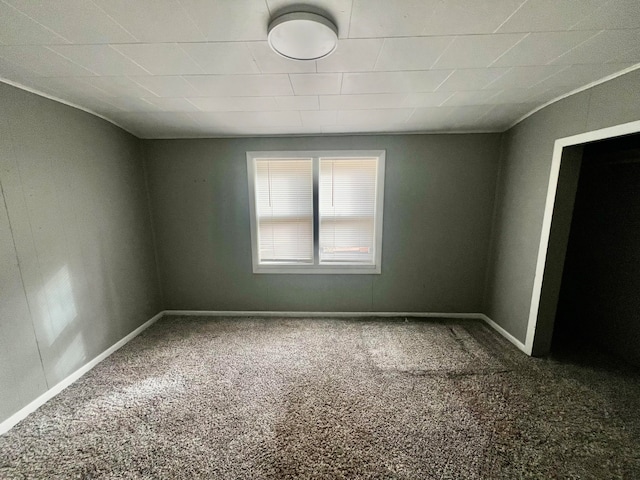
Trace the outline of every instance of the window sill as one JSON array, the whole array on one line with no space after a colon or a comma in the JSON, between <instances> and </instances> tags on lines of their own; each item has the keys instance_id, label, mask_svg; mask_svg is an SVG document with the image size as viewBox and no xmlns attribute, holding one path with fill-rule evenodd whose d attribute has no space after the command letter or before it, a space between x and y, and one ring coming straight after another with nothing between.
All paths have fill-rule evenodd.
<instances>
[{"instance_id":1,"label":"window sill","mask_svg":"<svg viewBox=\"0 0 640 480\"><path fill-rule=\"evenodd\" d=\"M253 274L324 274L331 275L354 274L381 274L381 267L378 265L343 265L339 266L329 265L254 265L253 270Z\"/></svg>"}]
</instances>

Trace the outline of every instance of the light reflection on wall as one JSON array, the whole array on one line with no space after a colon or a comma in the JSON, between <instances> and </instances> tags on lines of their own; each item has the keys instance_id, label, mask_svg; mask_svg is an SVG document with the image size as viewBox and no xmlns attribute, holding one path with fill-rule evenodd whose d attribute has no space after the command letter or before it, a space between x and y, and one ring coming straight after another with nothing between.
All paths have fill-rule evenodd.
<instances>
[{"instance_id":1,"label":"light reflection on wall","mask_svg":"<svg viewBox=\"0 0 640 480\"><path fill-rule=\"evenodd\" d=\"M49 345L52 345L69 324L74 321L77 315L76 307L73 295L70 272L66 264L48 281L38 295L38 303L42 313L41 318L48 319L44 325L47 338Z\"/></svg>"},{"instance_id":2,"label":"light reflection on wall","mask_svg":"<svg viewBox=\"0 0 640 480\"><path fill-rule=\"evenodd\" d=\"M37 296L43 322L44 330L49 347L55 344L56 358L53 367L54 374L59 378L65 377L86 362L87 353L83 333L80 331L76 333L79 327L74 330L70 328L76 319L78 314L73 294L73 289L70 269L65 265L56 272L46 283Z\"/></svg>"},{"instance_id":3,"label":"light reflection on wall","mask_svg":"<svg viewBox=\"0 0 640 480\"><path fill-rule=\"evenodd\" d=\"M77 368L84 364L86 359L86 348L82 332L80 332L75 336L73 340L64 350L64 351L60 357L56 362L54 368L55 372L60 378L70 374Z\"/></svg>"}]
</instances>

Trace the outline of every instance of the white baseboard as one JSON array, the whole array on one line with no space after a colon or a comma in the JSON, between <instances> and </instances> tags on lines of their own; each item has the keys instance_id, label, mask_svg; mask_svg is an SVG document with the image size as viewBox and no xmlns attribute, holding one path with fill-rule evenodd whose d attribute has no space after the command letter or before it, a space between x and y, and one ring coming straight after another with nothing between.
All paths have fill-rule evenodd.
<instances>
[{"instance_id":1,"label":"white baseboard","mask_svg":"<svg viewBox=\"0 0 640 480\"><path fill-rule=\"evenodd\" d=\"M482 320L526 354L530 356L532 352L524 344L487 316L481 313L448 313L426 312L300 312L250 311L209 311L187 310L165 310L164 315L187 316L220 316L243 317L253 316L274 317L375 317L405 317L438 318L478 319Z\"/></svg>"},{"instance_id":2,"label":"white baseboard","mask_svg":"<svg viewBox=\"0 0 640 480\"><path fill-rule=\"evenodd\" d=\"M351 317L411 317L434 318L485 319L484 315L480 313L448 313L426 312L320 312L298 311L214 311L192 310L166 310L162 313L166 315L183 316L218 316L241 317L251 317L255 316L264 317L309 317L313 318L318 317L332 318Z\"/></svg>"},{"instance_id":3,"label":"white baseboard","mask_svg":"<svg viewBox=\"0 0 640 480\"><path fill-rule=\"evenodd\" d=\"M42 405L54 397L76 381L102 361L141 333L152 325L164 315L164 312L160 312L103 352L58 383L17 412L5 420L0 425L0 435L4 434L19 422L35 411Z\"/></svg>"},{"instance_id":4,"label":"white baseboard","mask_svg":"<svg viewBox=\"0 0 640 480\"><path fill-rule=\"evenodd\" d=\"M529 356L531 356L531 350L527 348L525 344L516 338L495 322L487 316L481 313L481 319L483 320L491 327L508 340L523 352Z\"/></svg>"},{"instance_id":5,"label":"white baseboard","mask_svg":"<svg viewBox=\"0 0 640 480\"><path fill-rule=\"evenodd\" d=\"M214 316L247 317L257 316L266 317L322 317L329 318L352 317L403 317L426 318L479 319L485 322L527 355L532 355L524 344L484 314L480 313L448 313L426 312L295 312L287 311L283 312L271 311L209 311L187 310L166 310L160 312L122 339L51 388L0 424L0 435L5 433L26 417L84 375L102 361L148 328L161 318L168 315L181 316Z\"/></svg>"}]
</instances>

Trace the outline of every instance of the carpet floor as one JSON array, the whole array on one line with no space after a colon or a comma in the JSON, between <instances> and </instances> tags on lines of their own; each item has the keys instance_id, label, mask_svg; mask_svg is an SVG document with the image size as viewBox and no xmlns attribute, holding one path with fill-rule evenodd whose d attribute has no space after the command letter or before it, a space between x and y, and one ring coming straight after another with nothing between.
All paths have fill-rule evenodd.
<instances>
[{"instance_id":1,"label":"carpet floor","mask_svg":"<svg viewBox=\"0 0 640 480\"><path fill-rule=\"evenodd\" d=\"M575 355L564 358L534 359L525 356L481 322L472 320L340 319L289 319L170 317L158 322L0 438L0 479L53 478L272 479L289 478L360 479L371 478L424 479L640 479L640 375L636 369L600 355Z\"/></svg>"}]
</instances>

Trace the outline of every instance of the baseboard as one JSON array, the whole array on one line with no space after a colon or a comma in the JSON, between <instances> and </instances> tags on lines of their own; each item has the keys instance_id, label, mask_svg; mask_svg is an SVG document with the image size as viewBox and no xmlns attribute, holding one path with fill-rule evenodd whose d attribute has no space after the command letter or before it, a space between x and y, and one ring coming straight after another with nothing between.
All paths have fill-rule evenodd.
<instances>
[{"instance_id":1,"label":"baseboard","mask_svg":"<svg viewBox=\"0 0 640 480\"><path fill-rule=\"evenodd\" d=\"M152 325L164 315L164 312L160 312L103 352L61 381L14 414L5 420L0 425L0 435L4 434L19 422L35 411L42 405L57 395L89 371L106 358L126 344Z\"/></svg>"},{"instance_id":2,"label":"baseboard","mask_svg":"<svg viewBox=\"0 0 640 480\"><path fill-rule=\"evenodd\" d=\"M219 316L242 317L256 316L269 317L326 317L330 318L351 317L403 317L426 318L446 318L469 319L478 319L482 320L522 351L531 357L531 351L520 341L483 313L449 313L427 312L307 312L299 311L295 312L287 311L214 311L192 310L166 310L162 313L166 315L185 316Z\"/></svg>"},{"instance_id":3,"label":"baseboard","mask_svg":"<svg viewBox=\"0 0 640 480\"><path fill-rule=\"evenodd\" d=\"M433 318L484 319L485 317L480 313L448 313L426 312L320 312L298 311L214 311L192 310L166 310L162 313L166 315L183 316L218 316L241 317L251 317L255 316L264 317L308 317L313 318L318 317L331 318L354 317L410 317Z\"/></svg>"},{"instance_id":4,"label":"baseboard","mask_svg":"<svg viewBox=\"0 0 640 480\"><path fill-rule=\"evenodd\" d=\"M482 320L526 354L531 356L531 351L521 342L499 325L482 313L449 313L427 312L318 312L264 311L212 311L190 310L166 310L160 312L136 329L54 386L0 424L0 435L5 433L18 423L77 380L106 358L126 344L164 316L172 315L177 316L214 316L247 317L255 316L268 317L321 317L330 318L353 317L403 317L426 318L478 319Z\"/></svg>"},{"instance_id":5,"label":"baseboard","mask_svg":"<svg viewBox=\"0 0 640 480\"><path fill-rule=\"evenodd\" d=\"M491 327L508 340L524 353L531 356L531 350L527 348L525 344L512 335L494 321L487 316L481 313L481 318Z\"/></svg>"}]
</instances>

